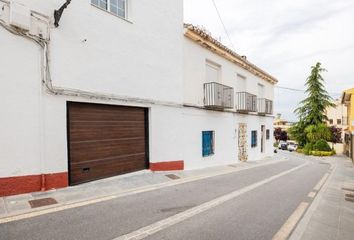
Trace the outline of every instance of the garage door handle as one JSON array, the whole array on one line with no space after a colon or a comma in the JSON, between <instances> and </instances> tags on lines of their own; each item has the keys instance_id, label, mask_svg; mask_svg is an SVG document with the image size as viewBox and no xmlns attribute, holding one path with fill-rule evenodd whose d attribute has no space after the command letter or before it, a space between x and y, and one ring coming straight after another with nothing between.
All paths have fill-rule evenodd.
<instances>
[{"instance_id":1,"label":"garage door handle","mask_svg":"<svg viewBox=\"0 0 354 240\"><path fill-rule=\"evenodd\" d=\"M90 172L90 168L83 168L82 171L83 173L87 173Z\"/></svg>"}]
</instances>

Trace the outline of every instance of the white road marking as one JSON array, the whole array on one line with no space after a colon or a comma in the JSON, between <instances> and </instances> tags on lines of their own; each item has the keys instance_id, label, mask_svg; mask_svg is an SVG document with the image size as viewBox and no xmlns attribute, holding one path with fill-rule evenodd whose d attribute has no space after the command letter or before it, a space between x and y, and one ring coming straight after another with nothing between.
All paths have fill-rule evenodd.
<instances>
[{"instance_id":1,"label":"white road marking","mask_svg":"<svg viewBox=\"0 0 354 240\"><path fill-rule=\"evenodd\" d=\"M310 203L304 202L302 202L288 219L281 228L272 239L273 240L284 240L288 239L289 236L292 231L296 225L303 215L307 208L309 204Z\"/></svg>"},{"instance_id":2,"label":"white road marking","mask_svg":"<svg viewBox=\"0 0 354 240\"><path fill-rule=\"evenodd\" d=\"M97 198L90 200L86 200L78 202L72 203L63 204L56 207L52 206L37 210L26 213L0 218L0 224L26 219L65 210L84 206L106 201L121 197L155 190L163 188L177 185L195 181L204 179L228 174L244 170L251 169L283 162L286 160L277 160L258 165L251 166L241 167L237 169L234 168L210 174L206 174L197 176L188 177L180 179L152 185L135 188L116 194Z\"/></svg>"},{"instance_id":3,"label":"white road marking","mask_svg":"<svg viewBox=\"0 0 354 240\"><path fill-rule=\"evenodd\" d=\"M293 172L309 164L305 163L303 164L263 180L255 183L243 188L230 193L207 202L177 214L149 225L127 234L118 237L112 240L128 240L133 239L135 240L142 239L148 236L156 233L164 229L183 221L192 217L196 215L218 206L243 194L253 190L276 179Z\"/></svg>"},{"instance_id":4,"label":"white road marking","mask_svg":"<svg viewBox=\"0 0 354 240\"><path fill-rule=\"evenodd\" d=\"M316 192L310 192L308 195L309 198L314 198L316 194Z\"/></svg>"},{"instance_id":5,"label":"white road marking","mask_svg":"<svg viewBox=\"0 0 354 240\"><path fill-rule=\"evenodd\" d=\"M322 187L329 175L329 173L326 173L316 185L314 188L315 191L319 191L321 187Z\"/></svg>"}]
</instances>

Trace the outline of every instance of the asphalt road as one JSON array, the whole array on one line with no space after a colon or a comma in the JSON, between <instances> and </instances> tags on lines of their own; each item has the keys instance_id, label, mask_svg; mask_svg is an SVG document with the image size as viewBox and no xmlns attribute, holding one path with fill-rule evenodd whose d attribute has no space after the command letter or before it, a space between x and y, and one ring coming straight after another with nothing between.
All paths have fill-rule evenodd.
<instances>
[{"instance_id":1,"label":"asphalt road","mask_svg":"<svg viewBox=\"0 0 354 240\"><path fill-rule=\"evenodd\" d=\"M266 179L303 164L305 160L292 158L290 153L279 153L289 155L289 160L287 161L237 172L229 174L177 185L152 191L119 198L99 203L7 223L0 225L0 240L23 239L29 240L52 239L79 239L110 240L144 227L212 200ZM151 240L168 239L224 239L271 239L301 202L305 200L309 201L307 195L330 167L327 165L308 161L309 164L288 174L284 175L226 202L158 232L146 238Z\"/></svg>"}]
</instances>

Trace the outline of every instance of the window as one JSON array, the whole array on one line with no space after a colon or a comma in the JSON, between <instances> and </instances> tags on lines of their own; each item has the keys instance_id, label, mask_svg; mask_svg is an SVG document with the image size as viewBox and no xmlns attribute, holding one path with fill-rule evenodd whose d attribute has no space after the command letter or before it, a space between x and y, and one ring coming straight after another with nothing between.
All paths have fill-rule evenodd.
<instances>
[{"instance_id":1,"label":"window","mask_svg":"<svg viewBox=\"0 0 354 240\"><path fill-rule=\"evenodd\" d=\"M264 88L265 88L263 84L258 83L258 98L264 98L265 92Z\"/></svg>"},{"instance_id":2,"label":"window","mask_svg":"<svg viewBox=\"0 0 354 240\"><path fill-rule=\"evenodd\" d=\"M251 147L253 148L257 146L257 131L251 131Z\"/></svg>"},{"instance_id":3,"label":"window","mask_svg":"<svg viewBox=\"0 0 354 240\"><path fill-rule=\"evenodd\" d=\"M206 81L207 83L212 82L219 82L220 76L220 66L211 62L207 61L206 64Z\"/></svg>"},{"instance_id":4,"label":"window","mask_svg":"<svg viewBox=\"0 0 354 240\"><path fill-rule=\"evenodd\" d=\"M202 156L205 157L209 156L214 154L214 131L203 131L202 134Z\"/></svg>"},{"instance_id":5,"label":"window","mask_svg":"<svg viewBox=\"0 0 354 240\"><path fill-rule=\"evenodd\" d=\"M329 119L329 123L332 124L333 124L333 119Z\"/></svg>"},{"instance_id":6,"label":"window","mask_svg":"<svg viewBox=\"0 0 354 240\"><path fill-rule=\"evenodd\" d=\"M268 128L266 131L266 139L269 140L270 138L270 131Z\"/></svg>"},{"instance_id":7,"label":"window","mask_svg":"<svg viewBox=\"0 0 354 240\"><path fill-rule=\"evenodd\" d=\"M237 74L237 78L236 87L239 92L245 92L247 90L246 83L247 83L246 81L246 77L243 76L239 74Z\"/></svg>"},{"instance_id":8,"label":"window","mask_svg":"<svg viewBox=\"0 0 354 240\"><path fill-rule=\"evenodd\" d=\"M127 18L127 0L91 0L91 3L96 6L100 8L110 12L113 14L122 18Z\"/></svg>"},{"instance_id":9,"label":"window","mask_svg":"<svg viewBox=\"0 0 354 240\"><path fill-rule=\"evenodd\" d=\"M337 124L340 125L341 123L341 119L337 119Z\"/></svg>"}]
</instances>

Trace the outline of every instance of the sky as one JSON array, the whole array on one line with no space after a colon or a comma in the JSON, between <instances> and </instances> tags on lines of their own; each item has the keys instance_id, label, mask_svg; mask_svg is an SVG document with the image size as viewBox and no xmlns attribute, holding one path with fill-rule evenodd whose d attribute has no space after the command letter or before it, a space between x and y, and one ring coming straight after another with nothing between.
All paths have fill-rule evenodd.
<instances>
[{"instance_id":1,"label":"sky","mask_svg":"<svg viewBox=\"0 0 354 240\"><path fill-rule=\"evenodd\" d=\"M354 87L354 0L273 0L214 0L231 40L229 40L218 16L212 0L184 0L184 22L202 26L225 45L234 49L239 55L246 55L248 60L274 76L280 81L276 86L304 90L304 84L311 71L311 66L321 61L323 67L327 69L323 74L326 89L334 99L339 98L343 90ZM275 88L275 113L281 113L282 117L290 121L296 121L296 117L293 112L300 102L306 95L301 91L292 91L279 88Z\"/></svg>"}]
</instances>

